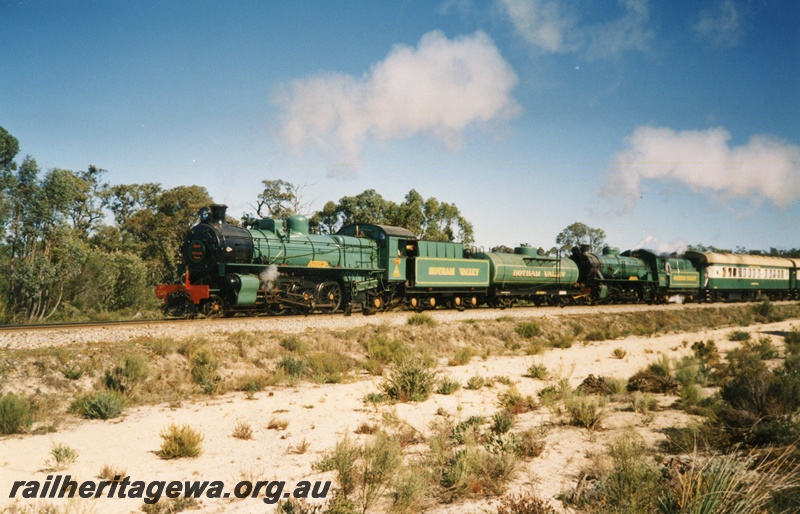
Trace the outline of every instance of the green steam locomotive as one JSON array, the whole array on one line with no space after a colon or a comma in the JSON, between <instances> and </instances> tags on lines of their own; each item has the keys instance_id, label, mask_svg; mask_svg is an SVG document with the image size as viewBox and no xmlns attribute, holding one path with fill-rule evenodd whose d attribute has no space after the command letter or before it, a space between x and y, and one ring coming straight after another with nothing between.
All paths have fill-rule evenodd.
<instances>
[{"instance_id":1,"label":"green steam locomotive","mask_svg":"<svg viewBox=\"0 0 800 514\"><path fill-rule=\"evenodd\" d=\"M164 301L165 312L174 316L201 314L212 316L236 314L329 313L359 309L365 313L401 306L418 310L440 306L461 309L487 305L504 309L522 301L538 305L565 305L579 303L662 302L674 297L706 301L798 298L799 260L689 252L684 257L660 256L643 249L623 253L612 247L595 256L587 247L574 248L571 257L552 256L531 247L517 247L513 253L477 252L458 243L421 240L405 228L373 224L348 225L334 235L309 234L308 219L295 214L284 221L265 217L246 229L226 223L226 206L217 204L200 210L200 222L187 232L182 248L183 283L156 286L156 295Z\"/></svg>"}]
</instances>

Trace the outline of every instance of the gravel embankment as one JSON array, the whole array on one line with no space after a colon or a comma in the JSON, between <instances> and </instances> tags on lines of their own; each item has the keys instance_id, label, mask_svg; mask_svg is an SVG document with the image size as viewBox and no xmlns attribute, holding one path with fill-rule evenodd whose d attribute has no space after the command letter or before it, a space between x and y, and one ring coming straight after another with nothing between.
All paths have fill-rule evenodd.
<instances>
[{"instance_id":1,"label":"gravel embankment","mask_svg":"<svg viewBox=\"0 0 800 514\"><path fill-rule=\"evenodd\" d=\"M123 342L146 338L185 338L195 336L223 336L237 331L294 333L312 330L344 330L360 326L385 324L398 325L406 323L412 312L399 311L366 316L355 314L351 316L337 315L321 315L200 320L145 324L109 326L4 331L0 333L0 349L29 349L41 347L52 347L84 343ZM578 306L561 309L553 307L533 308L518 308L502 310L485 308L463 311L447 310L425 311L439 323L457 322L469 319L484 320L502 317L515 317L524 318L535 317L628 312L634 310L695 308L712 307L715 305L682 305L646 306L642 305Z\"/></svg>"}]
</instances>

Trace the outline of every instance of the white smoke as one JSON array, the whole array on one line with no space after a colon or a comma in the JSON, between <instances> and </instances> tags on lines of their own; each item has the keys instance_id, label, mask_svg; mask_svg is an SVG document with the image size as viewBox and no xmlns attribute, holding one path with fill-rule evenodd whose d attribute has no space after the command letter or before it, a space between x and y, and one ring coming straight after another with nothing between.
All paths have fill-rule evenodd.
<instances>
[{"instance_id":1,"label":"white smoke","mask_svg":"<svg viewBox=\"0 0 800 514\"><path fill-rule=\"evenodd\" d=\"M674 295L668 298L668 303L672 303L677 304L679 305L684 303L684 297L681 295Z\"/></svg>"},{"instance_id":2,"label":"white smoke","mask_svg":"<svg viewBox=\"0 0 800 514\"><path fill-rule=\"evenodd\" d=\"M675 253L675 254L680 255L684 253L688 245L685 241L681 239L671 242L662 242L656 236L648 235L634 245L632 249L642 249L649 250L658 255L667 255Z\"/></svg>"},{"instance_id":3,"label":"white smoke","mask_svg":"<svg viewBox=\"0 0 800 514\"><path fill-rule=\"evenodd\" d=\"M730 133L721 126L704 131L677 131L667 128L640 126L625 140L627 149L616 154L613 158L603 191L604 195L613 195L621 198L623 211L631 209L645 192L644 182L650 180L679 182L688 186L692 191L710 195L725 201L740 198L750 199L756 203L766 199L783 209L800 197L800 147L770 135L753 135L746 145L735 147L729 145Z\"/></svg>"},{"instance_id":4,"label":"white smoke","mask_svg":"<svg viewBox=\"0 0 800 514\"><path fill-rule=\"evenodd\" d=\"M261 283L267 291L271 291L275 289L276 284L279 277L279 272L276 265L272 264L259 274L259 279Z\"/></svg>"},{"instance_id":5,"label":"white smoke","mask_svg":"<svg viewBox=\"0 0 800 514\"><path fill-rule=\"evenodd\" d=\"M332 163L342 163L351 171L359 167L363 145L369 138L381 141L405 139L417 135L432 136L452 150L460 146L464 130L469 126L507 120L520 112L519 104L510 96L518 77L491 40L482 32L450 40L437 30L424 35L415 48L404 45L396 45L384 60L375 64L369 72L360 77L343 74L324 74L294 81L273 97L273 103L282 108L280 135L298 151L308 148L320 149ZM347 175L339 171L332 171L331 175Z\"/></svg>"}]
</instances>

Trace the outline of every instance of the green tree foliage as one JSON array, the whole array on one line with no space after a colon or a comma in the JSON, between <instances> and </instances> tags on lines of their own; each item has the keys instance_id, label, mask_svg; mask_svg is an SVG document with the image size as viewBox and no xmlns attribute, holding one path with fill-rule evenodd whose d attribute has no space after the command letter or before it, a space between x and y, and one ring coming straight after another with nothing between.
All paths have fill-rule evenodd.
<instances>
[{"instance_id":1,"label":"green tree foliage","mask_svg":"<svg viewBox=\"0 0 800 514\"><path fill-rule=\"evenodd\" d=\"M262 192L258 195L256 206L256 214L258 218L268 217L283 219L295 214L301 214L308 206L303 203L303 191L305 185L298 186L286 181L280 179L272 180L267 179L262 181L264 188Z\"/></svg>"},{"instance_id":2,"label":"green tree foliage","mask_svg":"<svg viewBox=\"0 0 800 514\"><path fill-rule=\"evenodd\" d=\"M5 185L10 217L7 230L10 263L8 291L10 295L9 307L14 315L30 321L45 319L51 317L62 301L66 279L76 271L76 261L72 256L71 249L76 241L76 228L69 223L70 210L78 200L78 178L70 172L57 169L49 171L44 178L39 179L40 170L35 160L27 156L16 174L10 175Z\"/></svg>"},{"instance_id":3,"label":"green tree foliage","mask_svg":"<svg viewBox=\"0 0 800 514\"><path fill-rule=\"evenodd\" d=\"M14 159L19 150L19 144L17 139L7 132L4 128L0 126L0 227L4 227L9 215L10 205L6 198L7 188L11 181L13 173L16 169L16 165Z\"/></svg>"},{"instance_id":4,"label":"green tree foliage","mask_svg":"<svg viewBox=\"0 0 800 514\"><path fill-rule=\"evenodd\" d=\"M180 248L185 234L197 221L197 214L201 207L211 205L213 201L205 188L200 186L180 186L164 191L158 183L113 186L105 192L105 203L114 215L117 225L117 231L109 230L102 234L103 239L102 244L106 247L120 247L137 253L148 265L155 282L174 282L179 280L181 272L178 268L180 260Z\"/></svg>"},{"instance_id":5,"label":"green tree foliage","mask_svg":"<svg viewBox=\"0 0 800 514\"><path fill-rule=\"evenodd\" d=\"M109 187L101 181L105 170L90 165L86 171L55 169L43 173L34 159L28 155L19 166L13 159L19 144L4 130L0 130L0 187L0 231L5 242L0 247L0 257L8 264L7 273L0 275L0 320L40 321L55 317L84 317L92 313L124 309L136 309L153 303L147 267L139 256L125 251L117 244L100 245L97 241L112 241L106 234L115 230L103 224Z\"/></svg>"},{"instance_id":6,"label":"green tree foliage","mask_svg":"<svg viewBox=\"0 0 800 514\"><path fill-rule=\"evenodd\" d=\"M778 249L770 246L769 250L749 250L743 246L738 246L733 250L717 247L712 245L696 244L686 246L688 251L723 253L744 254L766 256L772 257L795 258L800 258L800 248L782 249Z\"/></svg>"},{"instance_id":7,"label":"green tree foliage","mask_svg":"<svg viewBox=\"0 0 800 514\"><path fill-rule=\"evenodd\" d=\"M573 247L585 244L590 245L594 253L598 253L602 251L606 235L602 229L590 227L580 222L575 222L560 232L556 238L556 243L562 251L569 252Z\"/></svg>"},{"instance_id":8,"label":"green tree foliage","mask_svg":"<svg viewBox=\"0 0 800 514\"><path fill-rule=\"evenodd\" d=\"M385 199L374 190L370 189L354 196L343 197L337 203L327 202L321 211L314 214L310 224L321 233L330 234L347 225L359 223L384 224L403 227L413 232L421 239L441 241L459 241L469 244L475 241L472 224L465 219L455 205L439 201L433 197L425 199L415 190L411 190L400 204Z\"/></svg>"}]
</instances>

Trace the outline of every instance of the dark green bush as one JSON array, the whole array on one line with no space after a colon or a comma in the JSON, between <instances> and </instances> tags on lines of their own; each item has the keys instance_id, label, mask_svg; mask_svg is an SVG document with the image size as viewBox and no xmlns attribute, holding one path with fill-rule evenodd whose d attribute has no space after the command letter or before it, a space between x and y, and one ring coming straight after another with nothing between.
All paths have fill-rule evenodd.
<instances>
[{"instance_id":1,"label":"dark green bush","mask_svg":"<svg viewBox=\"0 0 800 514\"><path fill-rule=\"evenodd\" d=\"M144 355L138 354L128 355L118 366L106 371L103 380L105 387L131 397L142 383L149 377L150 368L148 360Z\"/></svg>"},{"instance_id":2,"label":"dark green bush","mask_svg":"<svg viewBox=\"0 0 800 514\"><path fill-rule=\"evenodd\" d=\"M389 377L383 384L383 390L390 398L401 402L416 401L424 401L428 399L434 390L436 372L426 363L420 360L411 360L401 364L393 371Z\"/></svg>"},{"instance_id":3,"label":"dark green bush","mask_svg":"<svg viewBox=\"0 0 800 514\"><path fill-rule=\"evenodd\" d=\"M217 374L218 364L217 358L211 350L206 347L201 347L191 358L191 374L193 381L201 387L203 391L208 394L213 392L222 378Z\"/></svg>"},{"instance_id":4,"label":"dark green bush","mask_svg":"<svg viewBox=\"0 0 800 514\"><path fill-rule=\"evenodd\" d=\"M514 329L517 334L524 338L529 339L541 335L542 331L538 323L532 321L528 322L522 322L517 324Z\"/></svg>"},{"instance_id":5,"label":"dark green bush","mask_svg":"<svg viewBox=\"0 0 800 514\"><path fill-rule=\"evenodd\" d=\"M309 367L305 360L292 356L285 356L278 364L278 368L284 371L288 376L298 378L306 375L309 371Z\"/></svg>"},{"instance_id":6,"label":"dark green bush","mask_svg":"<svg viewBox=\"0 0 800 514\"><path fill-rule=\"evenodd\" d=\"M87 394L79 397L74 400L70 407L70 411L80 415L88 419L110 419L119 416L122 412L126 404L125 397L120 393L113 390L106 390Z\"/></svg>"},{"instance_id":7,"label":"dark green bush","mask_svg":"<svg viewBox=\"0 0 800 514\"><path fill-rule=\"evenodd\" d=\"M10 434L19 433L25 430L31 426L33 421L30 403L26 397L17 395L12 392L0 398L0 433L5 434Z\"/></svg>"}]
</instances>

